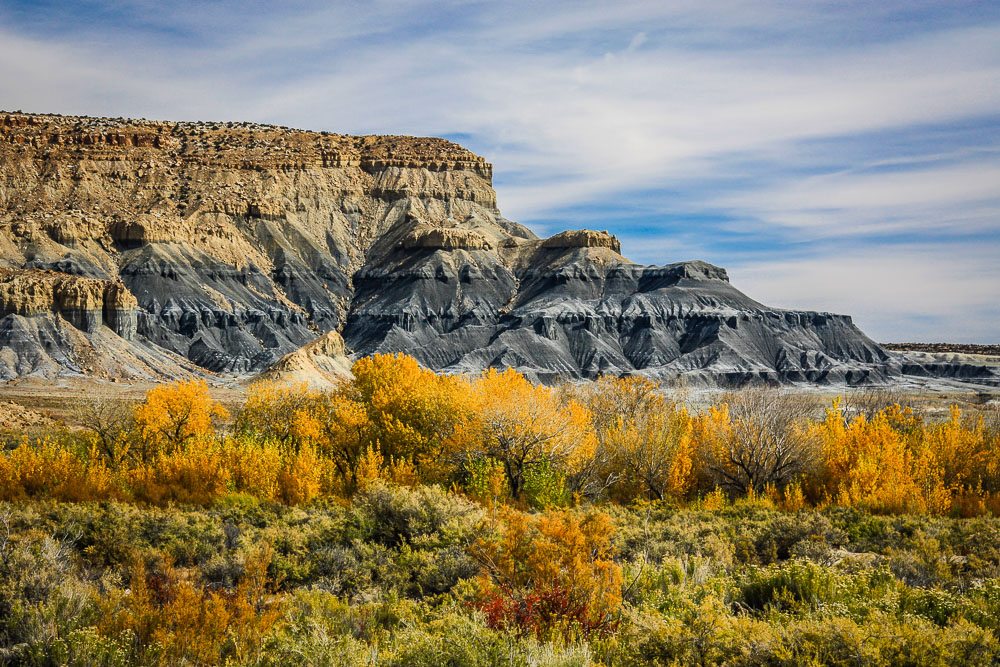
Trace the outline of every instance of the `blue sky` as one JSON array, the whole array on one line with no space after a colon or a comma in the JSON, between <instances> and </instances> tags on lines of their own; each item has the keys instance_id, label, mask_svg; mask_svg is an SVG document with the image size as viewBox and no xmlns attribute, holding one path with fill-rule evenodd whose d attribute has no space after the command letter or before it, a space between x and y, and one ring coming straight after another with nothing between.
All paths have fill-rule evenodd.
<instances>
[{"instance_id":1,"label":"blue sky","mask_svg":"<svg viewBox=\"0 0 1000 667\"><path fill-rule=\"evenodd\" d=\"M868 334L881 341L913 340L1000 343L1000 2L848 1L506 2L162 2L158 1L0 2L0 108L31 111L186 120L248 120L338 132L448 136L493 161L501 211L543 235L567 228L609 229L622 239L624 255L642 263L661 264L696 258L727 267L735 286L768 305L850 313Z\"/></svg>"}]
</instances>

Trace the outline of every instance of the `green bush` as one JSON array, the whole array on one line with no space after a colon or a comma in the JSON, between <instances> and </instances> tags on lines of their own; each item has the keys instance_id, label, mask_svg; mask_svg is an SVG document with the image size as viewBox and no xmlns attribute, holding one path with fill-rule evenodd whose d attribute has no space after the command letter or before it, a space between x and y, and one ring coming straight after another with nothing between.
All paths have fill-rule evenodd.
<instances>
[{"instance_id":1,"label":"green bush","mask_svg":"<svg viewBox=\"0 0 1000 667\"><path fill-rule=\"evenodd\" d=\"M805 561L793 561L779 565L773 565L763 569L752 568L740 586L738 603L752 610L760 611L769 610L803 612L817 609L822 605L838 601L838 575L828 568Z\"/></svg>"}]
</instances>

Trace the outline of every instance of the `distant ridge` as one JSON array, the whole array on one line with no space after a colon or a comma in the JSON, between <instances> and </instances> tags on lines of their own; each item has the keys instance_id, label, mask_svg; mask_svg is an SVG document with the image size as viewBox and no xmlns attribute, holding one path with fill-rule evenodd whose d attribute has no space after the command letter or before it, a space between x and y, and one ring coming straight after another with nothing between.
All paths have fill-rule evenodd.
<instances>
[{"instance_id":1,"label":"distant ridge","mask_svg":"<svg viewBox=\"0 0 1000 667\"><path fill-rule=\"evenodd\" d=\"M953 343L881 343L882 347L889 350L900 351L911 351L945 353L954 353L984 355L1000 355L1000 345L969 344Z\"/></svg>"}]
</instances>

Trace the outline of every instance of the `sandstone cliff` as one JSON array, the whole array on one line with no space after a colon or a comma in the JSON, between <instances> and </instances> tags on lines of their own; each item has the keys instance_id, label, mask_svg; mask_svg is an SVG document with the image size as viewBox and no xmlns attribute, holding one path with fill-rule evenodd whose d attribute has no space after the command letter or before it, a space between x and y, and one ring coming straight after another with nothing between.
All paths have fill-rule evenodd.
<instances>
[{"instance_id":1,"label":"sandstone cliff","mask_svg":"<svg viewBox=\"0 0 1000 667\"><path fill-rule=\"evenodd\" d=\"M0 378L55 368L85 373L107 348L128 362L106 372L175 374L188 369L251 376L327 332L341 332L349 355L404 351L432 369L458 372L511 365L541 380L595 377L598 373L633 373L714 383L739 383L751 380L830 382L879 381L901 373L902 363L863 335L846 316L769 309L732 288L724 270L698 261L643 268L621 257L619 241L609 233L578 229L542 239L498 212L489 162L443 139L386 136L357 137L243 123L176 123L0 113L0 267ZM280 366L301 370L321 358L322 372L335 375L344 358L311 348Z\"/></svg>"},{"instance_id":2,"label":"sandstone cliff","mask_svg":"<svg viewBox=\"0 0 1000 667\"><path fill-rule=\"evenodd\" d=\"M15 270L0 268L0 317L12 314L26 316L52 314L58 314L74 326L84 332L94 332L102 323L123 339L132 340L136 333L136 299L122 284L52 271L30 270Z\"/></svg>"},{"instance_id":3,"label":"sandstone cliff","mask_svg":"<svg viewBox=\"0 0 1000 667\"><path fill-rule=\"evenodd\" d=\"M447 140L381 136L355 137L241 123L166 123L0 113L0 262L12 268L47 270L122 284L136 299L135 332L145 342L177 353L210 370L243 373L259 370L325 331L342 328L353 300L353 276L378 252L402 241L416 223L452 228L480 243L512 236L532 237L529 231L500 217L491 185L491 164ZM83 330L91 330L95 319L89 315Z\"/></svg>"}]
</instances>

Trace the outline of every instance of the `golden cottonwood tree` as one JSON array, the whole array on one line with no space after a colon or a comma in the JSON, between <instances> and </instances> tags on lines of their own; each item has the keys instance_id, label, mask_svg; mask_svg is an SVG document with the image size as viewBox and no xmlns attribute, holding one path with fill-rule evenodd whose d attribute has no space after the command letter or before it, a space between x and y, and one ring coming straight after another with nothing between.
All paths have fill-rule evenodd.
<instances>
[{"instance_id":1,"label":"golden cottonwood tree","mask_svg":"<svg viewBox=\"0 0 1000 667\"><path fill-rule=\"evenodd\" d=\"M271 439L282 444L293 445L298 434L295 429L297 415L308 413L314 410L324 397L323 393L310 390L306 383L290 383L279 381L260 381L251 385L248 391L246 400L235 420L234 431L239 434L256 436Z\"/></svg>"},{"instance_id":2,"label":"golden cottonwood tree","mask_svg":"<svg viewBox=\"0 0 1000 667\"><path fill-rule=\"evenodd\" d=\"M870 421L863 414L848 422L843 418L838 401L828 410L825 422L816 427L823 436L824 468L823 477L827 495L835 502L846 505L854 505L881 512L921 512L944 513L951 507L951 493L945 484L944 473L933 451L925 440L923 427L910 409L895 405L875 413Z\"/></svg>"},{"instance_id":3,"label":"golden cottonwood tree","mask_svg":"<svg viewBox=\"0 0 1000 667\"><path fill-rule=\"evenodd\" d=\"M493 459L503 466L512 496L519 499L525 486L526 476L534 466L548 465L565 473L571 473L592 456L596 444L589 410L574 399L562 404L556 389L534 385L515 370L500 371L489 369L469 384L470 417L458 426L450 441L451 459L460 466L466 466L470 460Z\"/></svg>"},{"instance_id":4,"label":"golden cottonwood tree","mask_svg":"<svg viewBox=\"0 0 1000 667\"><path fill-rule=\"evenodd\" d=\"M440 461L442 443L465 418L469 393L466 381L462 377L442 376L420 367L416 360L404 354L378 354L356 360L352 367L353 380L344 385L341 393L343 398L363 407L367 417L367 445L377 449L387 459L412 461L424 474L434 477Z\"/></svg>"},{"instance_id":5,"label":"golden cottonwood tree","mask_svg":"<svg viewBox=\"0 0 1000 667\"><path fill-rule=\"evenodd\" d=\"M315 448L320 455L330 460L337 472L342 492L349 494L357 489L357 470L363 454L370 447L371 425L365 406L337 392L321 394L307 406L295 411L292 416L290 430L297 442L306 443Z\"/></svg>"},{"instance_id":6,"label":"golden cottonwood tree","mask_svg":"<svg viewBox=\"0 0 1000 667\"><path fill-rule=\"evenodd\" d=\"M925 426L923 430L923 439L937 461L946 484L953 488L979 489L984 492L1000 492L1000 433L990 429L982 414L967 416L954 404L950 410L949 419L942 423Z\"/></svg>"},{"instance_id":7,"label":"golden cottonwood tree","mask_svg":"<svg viewBox=\"0 0 1000 667\"><path fill-rule=\"evenodd\" d=\"M140 433L140 458L147 460L159 453L173 451L182 447L195 437L212 435L216 421L227 418L229 412L209 395L207 384L203 380L191 379L153 388L147 393L145 402L135 407L135 421Z\"/></svg>"},{"instance_id":8,"label":"golden cottonwood tree","mask_svg":"<svg viewBox=\"0 0 1000 667\"><path fill-rule=\"evenodd\" d=\"M591 465L587 467L594 477L611 487L613 496L625 500L647 495L660 500L670 496L682 496L691 486L692 463L690 418L683 405L667 396L657 382L642 378L603 378L586 392L588 408L592 411L598 443Z\"/></svg>"}]
</instances>

